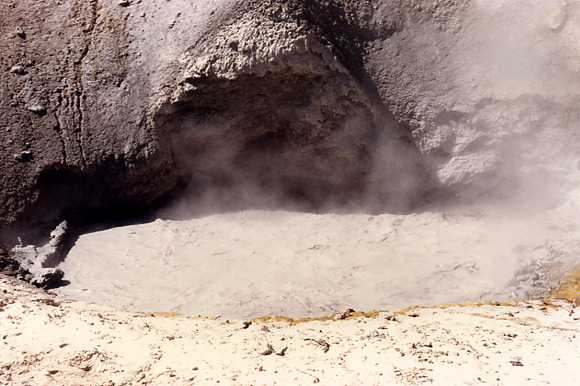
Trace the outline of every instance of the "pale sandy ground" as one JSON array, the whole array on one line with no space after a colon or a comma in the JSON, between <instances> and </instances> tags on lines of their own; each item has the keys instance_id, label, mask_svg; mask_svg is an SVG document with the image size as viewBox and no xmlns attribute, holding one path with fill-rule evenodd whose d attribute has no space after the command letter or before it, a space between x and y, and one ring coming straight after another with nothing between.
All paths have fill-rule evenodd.
<instances>
[{"instance_id":1,"label":"pale sandy ground","mask_svg":"<svg viewBox=\"0 0 580 386\"><path fill-rule=\"evenodd\" d=\"M0 275L0 385L92 385L301 385L313 384L330 385L469 385L478 384L501 385L580 385L580 311L576 305L561 300L551 305L542 301L523 302L516 305L489 305L409 310L403 314L381 313L375 318L365 317L340 321L317 321L295 324L283 322L266 323L237 320L204 320L117 311L110 307L63 299Z\"/></svg>"}]
</instances>

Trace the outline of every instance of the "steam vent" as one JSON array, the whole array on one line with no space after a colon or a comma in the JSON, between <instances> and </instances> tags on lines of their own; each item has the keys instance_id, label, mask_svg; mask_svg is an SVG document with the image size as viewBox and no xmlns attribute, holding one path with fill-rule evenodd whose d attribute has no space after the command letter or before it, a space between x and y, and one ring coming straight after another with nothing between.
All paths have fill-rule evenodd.
<instances>
[{"instance_id":1,"label":"steam vent","mask_svg":"<svg viewBox=\"0 0 580 386\"><path fill-rule=\"evenodd\" d=\"M0 385L294 385L486 384L502 385L580 385L580 166L580 0L0 0Z\"/></svg>"}]
</instances>

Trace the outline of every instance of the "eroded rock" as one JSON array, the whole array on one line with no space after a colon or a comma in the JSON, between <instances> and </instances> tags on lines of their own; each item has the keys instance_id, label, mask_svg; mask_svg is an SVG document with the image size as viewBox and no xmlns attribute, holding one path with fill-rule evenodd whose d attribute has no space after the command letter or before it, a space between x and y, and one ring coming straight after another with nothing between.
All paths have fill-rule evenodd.
<instances>
[{"instance_id":1,"label":"eroded rock","mask_svg":"<svg viewBox=\"0 0 580 386\"><path fill-rule=\"evenodd\" d=\"M232 191L226 201L243 202L241 192L251 192L248 205L269 200L274 205L293 203L319 209L329 203L377 212L408 211L428 201L492 195L511 196L523 181L542 180L541 185L557 185L550 174L564 164L577 164L578 68L575 63L580 25L577 7L550 0L540 5L469 1L308 1L298 0L194 2L190 0L163 2L124 2L72 1L53 4L24 0L7 6L0 29L1 64L8 70L16 63L26 63L26 76L14 76L22 71L1 71L0 121L12 131L2 131L0 190L2 237L8 245L15 245L17 234L45 234L65 218L75 225L141 213L182 189L195 196L210 191ZM35 157L14 157L24 149ZM556 154L562 161L552 166Z\"/></svg>"}]
</instances>

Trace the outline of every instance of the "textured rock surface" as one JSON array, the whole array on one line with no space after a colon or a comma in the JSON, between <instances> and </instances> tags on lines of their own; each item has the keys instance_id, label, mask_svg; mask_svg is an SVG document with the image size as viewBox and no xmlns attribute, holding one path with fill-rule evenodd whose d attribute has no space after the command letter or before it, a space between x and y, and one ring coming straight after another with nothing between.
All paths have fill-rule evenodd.
<instances>
[{"instance_id":1,"label":"textured rock surface","mask_svg":"<svg viewBox=\"0 0 580 386\"><path fill-rule=\"evenodd\" d=\"M170 190L185 176L192 176L195 184L234 184L236 179L255 180L261 185L307 200L318 200L337 192L360 192L369 166L369 155L385 114L363 85L364 71L361 66L359 8L369 17L370 5L285 2L177 1L156 4L134 1L124 7L114 2L5 2L1 27L2 69L2 161L0 218L5 226L51 224L64 218L145 207ZM393 120L386 125L395 129Z\"/></svg>"},{"instance_id":2,"label":"textured rock surface","mask_svg":"<svg viewBox=\"0 0 580 386\"><path fill-rule=\"evenodd\" d=\"M297 201L315 207L327 202L343 203L362 198L375 211L408 210L437 192L470 198L484 191L510 195L520 182L521 169L532 170L526 178L545 184L555 169L569 170L578 159L577 142L579 64L577 43L580 33L578 2L438 1L302 1L173 0L164 2L128 1L1 1L0 32L0 124L2 172L0 176L0 214L4 243L15 244L15 234L36 225L53 228L61 220L106 219L141 211L181 186L199 194L207 189L252 185L250 191L271 191L274 202ZM564 155L555 164L553 154Z\"/></svg>"},{"instance_id":3,"label":"textured rock surface","mask_svg":"<svg viewBox=\"0 0 580 386\"><path fill-rule=\"evenodd\" d=\"M580 22L577 2L543 1L495 1L453 1L407 4L401 7L401 25L398 31L386 39L376 39L367 46L364 64L382 99L401 123L407 125L415 143L435 171L437 184L444 189L465 198L473 198L482 194L515 195L516 187L536 181L542 191L548 186L562 187L560 179L549 180L548 175L561 177L577 167L578 153L574 148L578 143L578 87L580 80L579 54L576 43L580 38ZM378 7L375 17L382 21L388 17L390 4L385 3Z\"/></svg>"},{"instance_id":4,"label":"textured rock surface","mask_svg":"<svg viewBox=\"0 0 580 386\"><path fill-rule=\"evenodd\" d=\"M161 192L155 187L168 182L168 157L162 154L155 132L147 120L149 97L148 80L136 57L136 52L129 49L130 34L125 23L127 16L121 9L108 9L96 1L50 2L3 2L1 31L2 69L18 65L25 69L22 74L2 70L2 102L1 121L3 127L1 217L4 224L51 222L76 210L100 208L105 209L135 205L136 199L145 197L156 198ZM18 36L17 29L24 31L25 37Z\"/></svg>"}]
</instances>

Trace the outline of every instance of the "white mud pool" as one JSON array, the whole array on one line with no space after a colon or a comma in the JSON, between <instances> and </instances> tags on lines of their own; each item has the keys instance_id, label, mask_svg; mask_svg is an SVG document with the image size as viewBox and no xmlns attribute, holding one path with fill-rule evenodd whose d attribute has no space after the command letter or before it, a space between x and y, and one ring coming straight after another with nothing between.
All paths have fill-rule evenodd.
<instances>
[{"instance_id":1,"label":"white mud pool","mask_svg":"<svg viewBox=\"0 0 580 386\"><path fill-rule=\"evenodd\" d=\"M473 210L468 214L433 212L408 215L316 214L282 211L241 211L179 221L159 219L150 223L116 228L82 235L60 267L71 284L56 290L60 295L114 306L125 310L151 312L170 312L211 317L246 318L276 314L293 317L326 315L350 308L361 310L395 310L414 305L428 306L452 302L521 300L548 295L550 289L573 264L580 251L580 229L577 225L580 199L577 192L571 192L561 206L534 214L518 215L505 211L492 213Z\"/></svg>"}]
</instances>

